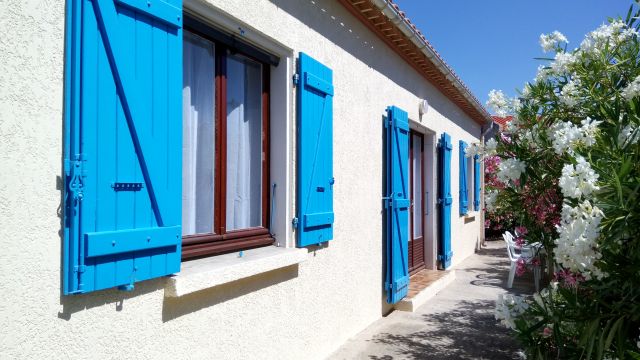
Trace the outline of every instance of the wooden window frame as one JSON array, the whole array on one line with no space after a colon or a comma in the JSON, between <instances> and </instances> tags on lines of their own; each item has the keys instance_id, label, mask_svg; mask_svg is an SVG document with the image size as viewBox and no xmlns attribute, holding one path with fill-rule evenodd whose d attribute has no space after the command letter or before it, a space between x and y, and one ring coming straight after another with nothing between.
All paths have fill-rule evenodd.
<instances>
[{"instance_id":1,"label":"wooden window frame","mask_svg":"<svg viewBox=\"0 0 640 360\"><path fill-rule=\"evenodd\" d=\"M215 142L214 157L215 161L214 180L214 214L213 233L185 235L182 238L182 261L264 246L272 245L275 240L268 229L269 214L269 166L270 156L269 151L270 107L270 65L249 54L230 47L196 28L185 26L185 30L201 37L215 44ZM261 132L262 148L262 169L261 226L229 231L226 230L226 185L227 155L226 151L227 129L227 98L227 57L231 54L238 54L262 64L262 128Z\"/></svg>"},{"instance_id":2,"label":"wooden window frame","mask_svg":"<svg viewBox=\"0 0 640 360\"><path fill-rule=\"evenodd\" d=\"M422 173L420 177L421 189L420 197L422 206L421 212L422 220L422 229L423 255L422 253L423 263L420 265L415 265L415 259L416 255L411 247L410 251L412 256L407 262L411 261L412 267L409 267L409 271L410 275L414 274L423 269L426 268L426 256L425 252L426 246L426 222L424 218L425 200L425 178L424 174L425 170L425 136L421 133L410 129L409 136L409 179L410 183L409 185L411 190L409 222L409 242L408 247L413 245L414 239L414 217L415 208L413 200L415 196L414 191L414 173L415 169L413 165L414 156L413 152L414 140L413 136L415 135L421 139L420 154L421 152L421 167Z\"/></svg>"}]
</instances>

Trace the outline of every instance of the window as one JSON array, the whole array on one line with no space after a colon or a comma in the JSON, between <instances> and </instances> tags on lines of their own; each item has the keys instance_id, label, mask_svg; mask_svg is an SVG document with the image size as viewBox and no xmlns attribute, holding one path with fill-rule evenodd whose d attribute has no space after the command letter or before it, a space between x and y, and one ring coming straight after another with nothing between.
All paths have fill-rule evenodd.
<instances>
[{"instance_id":1,"label":"window","mask_svg":"<svg viewBox=\"0 0 640 360\"><path fill-rule=\"evenodd\" d=\"M203 32L203 24L190 28L185 20L183 51L183 166L182 170L183 190L182 194L183 260L192 258L273 244L273 240L268 229L268 196L269 86L269 65L227 43L216 38L217 31Z\"/></svg>"}]
</instances>

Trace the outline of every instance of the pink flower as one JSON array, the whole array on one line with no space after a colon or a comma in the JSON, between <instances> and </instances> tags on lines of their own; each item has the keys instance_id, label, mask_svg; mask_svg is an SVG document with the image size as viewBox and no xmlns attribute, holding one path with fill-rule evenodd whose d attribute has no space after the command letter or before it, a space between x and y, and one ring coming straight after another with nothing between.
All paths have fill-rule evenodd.
<instances>
[{"instance_id":1,"label":"pink flower","mask_svg":"<svg viewBox=\"0 0 640 360\"><path fill-rule=\"evenodd\" d=\"M551 337L553 333L553 329L549 327L545 327L543 330L542 336L545 338Z\"/></svg>"},{"instance_id":2,"label":"pink flower","mask_svg":"<svg viewBox=\"0 0 640 360\"><path fill-rule=\"evenodd\" d=\"M526 263L524 259L523 258L519 258L516 263L516 274L517 276L521 276L525 274L526 272Z\"/></svg>"},{"instance_id":3,"label":"pink flower","mask_svg":"<svg viewBox=\"0 0 640 360\"><path fill-rule=\"evenodd\" d=\"M525 243L525 241L523 237L517 237L515 241L515 244L517 248L521 248Z\"/></svg>"},{"instance_id":4,"label":"pink flower","mask_svg":"<svg viewBox=\"0 0 640 360\"><path fill-rule=\"evenodd\" d=\"M586 281L583 275L579 273L574 273L567 269L563 270L555 273L554 276L555 280L560 282L563 287L568 288L577 288L580 282Z\"/></svg>"},{"instance_id":5,"label":"pink flower","mask_svg":"<svg viewBox=\"0 0 640 360\"><path fill-rule=\"evenodd\" d=\"M532 257L531 264L535 266L540 266L541 262L539 258L538 257L534 257L533 259Z\"/></svg>"},{"instance_id":6,"label":"pink flower","mask_svg":"<svg viewBox=\"0 0 640 360\"><path fill-rule=\"evenodd\" d=\"M515 231L518 235L519 236L523 236L527 235L528 231L528 229L524 226L517 226L516 228L515 226Z\"/></svg>"}]
</instances>

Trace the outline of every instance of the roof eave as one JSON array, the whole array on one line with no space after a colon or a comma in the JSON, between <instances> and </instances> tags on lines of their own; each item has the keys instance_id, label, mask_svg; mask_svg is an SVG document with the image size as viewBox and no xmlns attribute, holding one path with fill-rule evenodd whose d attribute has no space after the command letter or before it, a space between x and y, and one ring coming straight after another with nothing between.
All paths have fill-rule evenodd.
<instances>
[{"instance_id":1,"label":"roof eave","mask_svg":"<svg viewBox=\"0 0 640 360\"><path fill-rule=\"evenodd\" d=\"M400 14L398 8L389 0L337 0L344 6L364 24L368 27L400 56L440 90L445 95L469 115L473 120L482 125L490 124L493 120L489 114L455 73L445 62L426 39L408 19ZM389 21L375 22L371 20L377 20L377 16L368 17L362 14L370 13L374 8L367 7L371 5ZM402 35L385 33L386 28L380 26L390 26ZM419 51L423 56L417 56L413 50ZM411 44L412 48L408 46L407 42ZM391 35L396 38L390 39Z\"/></svg>"}]
</instances>

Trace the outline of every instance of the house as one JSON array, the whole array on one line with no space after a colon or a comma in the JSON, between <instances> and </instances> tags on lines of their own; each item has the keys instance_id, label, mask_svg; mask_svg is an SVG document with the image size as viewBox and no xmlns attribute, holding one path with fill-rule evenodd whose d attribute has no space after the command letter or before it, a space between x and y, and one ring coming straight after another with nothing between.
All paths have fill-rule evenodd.
<instances>
[{"instance_id":1,"label":"house","mask_svg":"<svg viewBox=\"0 0 640 360\"><path fill-rule=\"evenodd\" d=\"M498 124L498 125L500 129L501 130L505 128L507 124L513 120L513 116L511 115L506 116L502 117L494 115L492 117L495 123Z\"/></svg>"},{"instance_id":2,"label":"house","mask_svg":"<svg viewBox=\"0 0 640 360\"><path fill-rule=\"evenodd\" d=\"M242 1L202 0L71 0L42 2L9 1L0 11L3 20L0 130L3 185L0 190L0 222L2 230L1 358L321 358L393 308L406 294L411 274L422 269L451 269L475 251L483 236L479 160L464 157L464 147L480 141L492 120L464 84L398 8L390 0L264 0Z\"/></svg>"}]
</instances>

